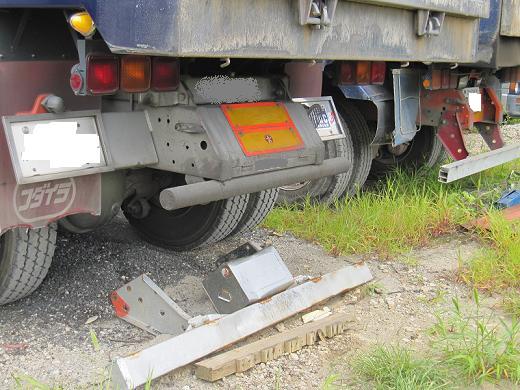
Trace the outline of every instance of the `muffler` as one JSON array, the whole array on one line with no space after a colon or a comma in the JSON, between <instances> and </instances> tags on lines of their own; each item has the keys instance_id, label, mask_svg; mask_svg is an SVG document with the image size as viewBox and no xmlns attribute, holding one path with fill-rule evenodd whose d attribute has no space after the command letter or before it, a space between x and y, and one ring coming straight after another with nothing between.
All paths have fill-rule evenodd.
<instances>
[{"instance_id":1,"label":"muffler","mask_svg":"<svg viewBox=\"0 0 520 390\"><path fill-rule=\"evenodd\" d=\"M351 170L351 165L346 158L340 157L325 160L319 165L310 165L274 171L239 177L224 181L209 180L171 188L164 189L160 194L160 202L163 208L167 210L173 210L224 199L239 195L261 191L266 189L278 187L304 181L330 176Z\"/></svg>"}]
</instances>

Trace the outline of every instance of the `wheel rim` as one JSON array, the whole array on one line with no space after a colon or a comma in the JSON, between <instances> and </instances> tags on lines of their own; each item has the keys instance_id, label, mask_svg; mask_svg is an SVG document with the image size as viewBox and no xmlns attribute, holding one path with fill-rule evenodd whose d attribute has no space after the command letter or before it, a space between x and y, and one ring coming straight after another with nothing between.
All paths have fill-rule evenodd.
<instances>
[{"instance_id":1,"label":"wheel rim","mask_svg":"<svg viewBox=\"0 0 520 390\"><path fill-rule=\"evenodd\" d=\"M379 162L385 164L390 164L392 165L400 161L405 159L410 152L413 144L413 140L411 141L394 147L391 145L384 145L380 147L378 154L375 159Z\"/></svg>"},{"instance_id":2,"label":"wheel rim","mask_svg":"<svg viewBox=\"0 0 520 390\"><path fill-rule=\"evenodd\" d=\"M300 182L284 186L279 187L281 190L286 191L295 191L300 190L311 183L310 181L303 181L305 182Z\"/></svg>"}]
</instances>

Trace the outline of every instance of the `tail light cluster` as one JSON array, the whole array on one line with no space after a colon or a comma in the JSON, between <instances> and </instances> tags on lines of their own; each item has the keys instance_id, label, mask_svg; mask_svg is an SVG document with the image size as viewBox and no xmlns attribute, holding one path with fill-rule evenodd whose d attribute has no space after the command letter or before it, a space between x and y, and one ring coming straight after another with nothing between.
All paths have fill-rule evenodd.
<instances>
[{"instance_id":1,"label":"tail light cluster","mask_svg":"<svg viewBox=\"0 0 520 390\"><path fill-rule=\"evenodd\" d=\"M71 70L70 85L74 92L78 94L81 92L93 95L112 94L120 90L130 93L144 92L150 90L161 92L176 90L179 86L180 78L179 62L176 58L162 57L154 57L131 55L119 57L112 55L89 55L86 59L86 68L83 73L77 66Z\"/></svg>"},{"instance_id":2,"label":"tail light cluster","mask_svg":"<svg viewBox=\"0 0 520 390\"><path fill-rule=\"evenodd\" d=\"M504 83L509 84L509 93L514 94L518 93L517 92L518 88L517 88L520 83L520 66L518 67L514 67L506 68L502 69L501 82Z\"/></svg>"},{"instance_id":3,"label":"tail light cluster","mask_svg":"<svg viewBox=\"0 0 520 390\"><path fill-rule=\"evenodd\" d=\"M458 87L459 78L459 74L453 72L449 69L433 69L429 72L423 76L422 83L423 87L428 90L449 89L454 89Z\"/></svg>"},{"instance_id":4,"label":"tail light cluster","mask_svg":"<svg viewBox=\"0 0 520 390\"><path fill-rule=\"evenodd\" d=\"M365 85L372 84L381 85L384 83L386 72L386 62L354 61L343 61L340 63L339 76L339 84L346 85Z\"/></svg>"}]
</instances>

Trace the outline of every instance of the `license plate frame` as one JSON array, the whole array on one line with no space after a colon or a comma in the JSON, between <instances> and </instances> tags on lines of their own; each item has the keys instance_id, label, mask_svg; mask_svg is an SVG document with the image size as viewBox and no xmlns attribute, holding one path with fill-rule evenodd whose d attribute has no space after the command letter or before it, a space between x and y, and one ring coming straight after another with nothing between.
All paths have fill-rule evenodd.
<instances>
[{"instance_id":1,"label":"license plate frame","mask_svg":"<svg viewBox=\"0 0 520 390\"><path fill-rule=\"evenodd\" d=\"M100 111L79 111L57 114L45 114L6 116L2 117L2 121L14 172L17 184L26 184L104 172L113 170L112 165L112 159L106 144L106 140ZM64 154L54 157L49 155L49 159L29 159L24 157L28 151L25 146L33 143L28 142L27 136L36 136L46 134L58 140L60 134L64 143L57 148L49 147L50 151L57 149L74 148L83 151L87 150L91 153L86 159L84 164L80 164L76 166L59 165L61 161L68 161ZM75 139L76 144L71 143L74 137L64 136L65 133L69 134L74 122L78 129L71 135L88 136ZM99 152L99 162L88 162ZM79 148L80 143L89 140ZM43 154L45 147L39 150ZM69 151L69 158L72 153Z\"/></svg>"},{"instance_id":2,"label":"license plate frame","mask_svg":"<svg viewBox=\"0 0 520 390\"><path fill-rule=\"evenodd\" d=\"M310 119L322 141L326 141L345 138L345 133L338 113L333 100L331 96L321 96L323 97L299 98L294 98L292 101L303 105L309 109L308 114ZM312 112L312 107L320 106L321 111L320 113Z\"/></svg>"}]
</instances>

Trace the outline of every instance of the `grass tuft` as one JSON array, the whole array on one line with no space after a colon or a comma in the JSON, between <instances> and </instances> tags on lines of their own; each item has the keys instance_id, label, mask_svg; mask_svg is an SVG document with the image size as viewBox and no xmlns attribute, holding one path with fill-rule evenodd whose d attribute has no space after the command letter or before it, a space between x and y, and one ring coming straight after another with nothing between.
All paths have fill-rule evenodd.
<instances>
[{"instance_id":1,"label":"grass tuft","mask_svg":"<svg viewBox=\"0 0 520 390\"><path fill-rule=\"evenodd\" d=\"M443 356L445 364L461 372L469 382L480 383L487 381L509 380L516 384L520 384L520 321L513 319L512 323L507 323L493 315L484 316L481 312L481 306L478 292L474 289L474 299L476 307L474 311L468 314L463 313L458 299L453 299L453 307L446 319L441 315L437 315L437 321L433 328L433 348Z\"/></svg>"},{"instance_id":2,"label":"grass tuft","mask_svg":"<svg viewBox=\"0 0 520 390\"><path fill-rule=\"evenodd\" d=\"M364 379L372 382L375 389L397 389L401 390L424 389L439 389L448 388L450 384L448 377L442 366L432 360L419 358L415 357L411 351L402 347L388 346L378 346L373 350L359 356L354 362L353 368L356 373Z\"/></svg>"},{"instance_id":3,"label":"grass tuft","mask_svg":"<svg viewBox=\"0 0 520 390\"><path fill-rule=\"evenodd\" d=\"M463 268L461 272L462 277L467 283L471 283L480 289L495 290L509 287L516 288L520 288L520 221L511 222L504 219L502 215L496 212L489 212L490 226L489 230L482 230L478 233L488 245L469 261Z\"/></svg>"}]
</instances>

